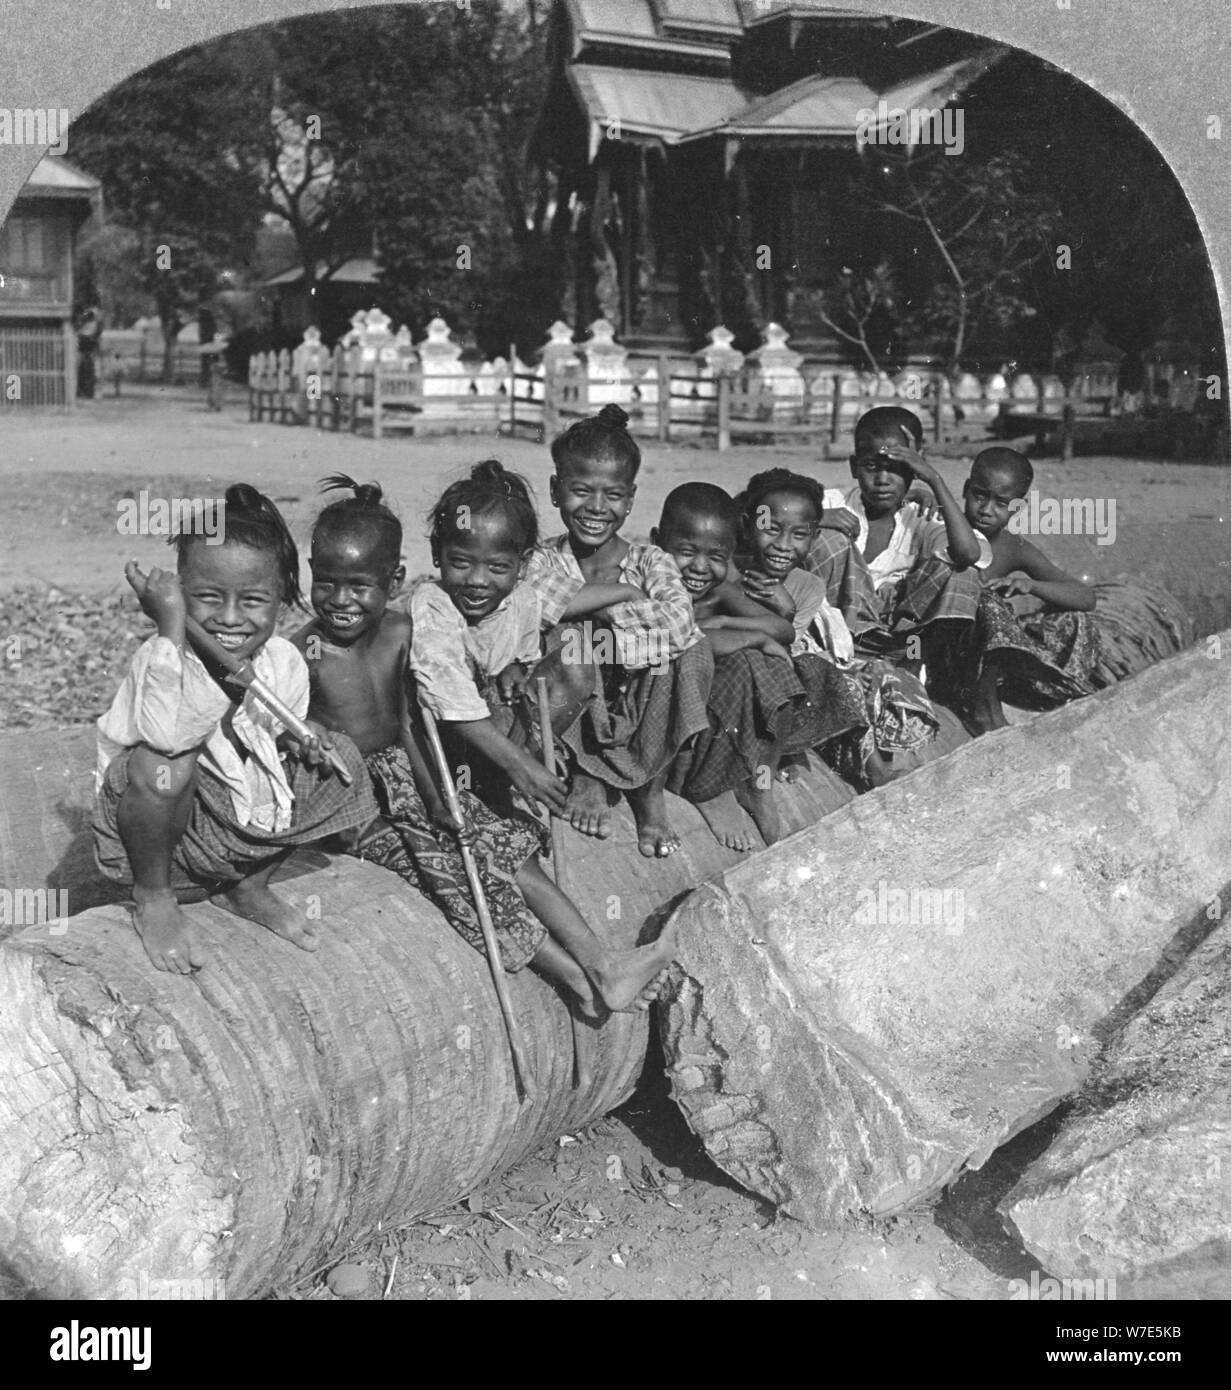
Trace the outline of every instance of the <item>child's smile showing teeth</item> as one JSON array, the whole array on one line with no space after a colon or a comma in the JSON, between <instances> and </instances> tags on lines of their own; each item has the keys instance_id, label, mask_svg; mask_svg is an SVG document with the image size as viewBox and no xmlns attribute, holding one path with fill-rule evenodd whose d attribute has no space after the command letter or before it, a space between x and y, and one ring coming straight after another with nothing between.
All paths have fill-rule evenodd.
<instances>
[{"instance_id":1,"label":"child's smile showing teeth","mask_svg":"<svg viewBox=\"0 0 1231 1390\"><path fill-rule=\"evenodd\" d=\"M243 634L213 631L210 634L218 644L228 651L237 651L247 643L250 634Z\"/></svg>"}]
</instances>

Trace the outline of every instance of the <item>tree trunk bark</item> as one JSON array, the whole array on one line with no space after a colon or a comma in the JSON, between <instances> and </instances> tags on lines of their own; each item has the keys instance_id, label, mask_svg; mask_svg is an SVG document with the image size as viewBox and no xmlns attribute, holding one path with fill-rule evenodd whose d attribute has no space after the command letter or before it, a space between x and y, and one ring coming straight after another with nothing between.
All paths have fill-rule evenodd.
<instances>
[{"instance_id":1,"label":"tree trunk bark","mask_svg":"<svg viewBox=\"0 0 1231 1390\"><path fill-rule=\"evenodd\" d=\"M1108 1298L1225 1299L1231 1291L1231 1162L1228 1158L1231 1122L1231 929L1224 922L1131 1022L1109 1049L1050 1148L1032 1165L1000 1206L1006 1220L1051 1276L1076 1280L1115 1280ZM1194 926L1200 932L1224 916L1231 899L1231 883L1199 913Z\"/></svg>"},{"instance_id":2,"label":"tree trunk bark","mask_svg":"<svg viewBox=\"0 0 1231 1390\"><path fill-rule=\"evenodd\" d=\"M1089 1068L1095 1038L1118 1002L1153 966L1179 926L1210 901L1226 880L1226 826L1231 823L1231 740L1217 733L1194 740L1193 730L1224 730L1231 672L1200 648L1165 662L1113 689L1021 726L991 734L853 804L707 884L681 906L680 948L659 1016L673 1093L714 1160L738 1181L812 1224L825 1224L863 1213L890 1214L927 1198L1078 1088Z\"/></svg>"},{"instance_id":3,"label":"tree trunk bark","mask_svg":"<svg viewBox=\"0 0 1231 1390\"><path fill-rule=\"evenodd\" d=\"M504 1029L485 960L458 937L428 902L383 869L306 850L293 858L277 880L278 893L321 918L325 943L310 955L206 904L186 908L210 948L209 967L188 979L153 971L121 905L27 926L0 947L0 1191L0 1254L29 1288L57 1297L131 1297L141 1282L206 1278L223 1281L228 1297L250 1296L334 1257L374 1228L445 1206L559 1135L611 1110L630 1094L644 1060L645 1015L617 1015L593 1034L594 1085L573 1090L572 1030L558 993L527 971L509 980L539 1096L533 1105L518 1106ZM7 884L68 891L73 913L101 893L89 859L88 811L94 730L22 736L0 742L0 836ZM672 814L684 846L668 860L649 863L638 854L632 820L623 809L601 849L563 826L562 886L606 940L628 947L687 890L738 857L720 848L694 809L672 798ZM812 823L850 798L851 790L825 769L813 769L804 783L780 790L788 830Z\"/></svg>"}]
</instances>

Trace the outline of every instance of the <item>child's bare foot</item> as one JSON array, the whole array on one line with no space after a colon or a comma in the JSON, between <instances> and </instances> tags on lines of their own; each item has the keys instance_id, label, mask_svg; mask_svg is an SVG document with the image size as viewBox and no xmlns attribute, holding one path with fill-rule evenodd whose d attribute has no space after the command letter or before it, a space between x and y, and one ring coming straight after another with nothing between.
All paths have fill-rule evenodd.
<instances>
[{"instance_id":1,"label":"child's bare foot","mask_svg":"<svg viewBox=\"0 0 1231 1390\"><path fill-rule=\"evenodd\" d=\"M745 852L757 847L753 824L730 790L708 801L695 803L697 808L719 843L730 849Z\"/></svg>"},{"instance_id":2,"label":"child's bare foot","mask_svg":"<svg viewBox=\"0 0 1231 1390\"><path fill-rule=\"evenodd\" d=\"M1008 725L1001 702L999 690L999 672L990 666L982 672L974 693L970 715L963 722L971 734L976 737L991 731Z\"/></svg>"},{"instance_id":3,"label":"child's bare foot","mask_svg":"<svg viewBox=\"0 0 1231 1390\"><path fill-rule=\"evenodd\" d=\"M628 951L606 952L587 972L604 1004L613 1012L632 1012L647 1009L656 997L674 956L677 925L672 921L654 943Z\"/></svg>"},{"instance_id":4,"label":"child's bare foot","mask_svg":"<svg viewBox=\"0 0 1231 1390\"><path fill-rule=\"evenodd\" d=\"M788 755L783 757L780 762L776 774L777 780L787 784L796 784L808 766L808 759L806 753L795 755Z\"/></svg>"},{"instance_id":5,"label":"child's bare foot","mask_svg":"<svg viewBox=\"0 0 1231 1390\"><path fill-rule=\"evenodd\" d=\"M772 787L762 790L754 780L749 780L736 789L735 794L737 801L750 815L766 845L771 845L782 837L779 809L774 805Z\"/></svg>"},{"instance_id":6,"label":"child's bare foot","mask_svg":"<svg viewBox=\"0 0 1231 1390\"><path fill-rule=\"evenodd\" d=\"M140 937L154 966L167 972L187 974L204 965L207 957L173 893L167 892L148 895L134 887L132 909L134 926Z\"/></svg>"},{"instance_id":7,"label":"child's bare foot","mask_svg":"<svg viewBox=\"0 0 1231 1390\"><path fill-rule=\"evenodd\" d=\"M210 901L223 909L264 926L279 936L306 951L313 952L319 948L320 939L315 927L306 917L275 894L266 882L254 877L241 880L211 897Z\"/></svg>"},{"instance_id":8,"label":"child's bare foot","mask_svg":"<svg viewBox=\"0 0 1231 1390\"><path fill-rule=\"evenodd\" d=\"M578 832L600 838L607 838L610 833L610 819L611 803L606 785L583 773L574 772L562 818L567 820Z\"/></svg>"},{"instance_id":9,"label":"child's bare foot","mask_svg":"<svg viewBox=\"0 0 1231 1390\"><path fill-rule=\"evenodd\" d=\"M680 849L681 841L668 820L664 794L661 784L654 782L626 793L635 820L638 833L638 849L644 857L666 858Z\"/></svg>"}]
</instances>

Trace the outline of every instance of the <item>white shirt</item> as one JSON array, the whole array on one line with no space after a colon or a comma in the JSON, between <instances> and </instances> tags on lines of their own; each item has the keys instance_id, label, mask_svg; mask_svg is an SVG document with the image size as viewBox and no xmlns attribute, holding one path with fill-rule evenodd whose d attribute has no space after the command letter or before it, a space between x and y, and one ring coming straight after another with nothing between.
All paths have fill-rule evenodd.
<instances>
[{"instance_id":1,"label":"white shirt","mask_svg":"<svg viewBox=\"0 0 1231 1390\"><path fill-rule=\"evenodd\" d=\"M154 635L138 649L108 711L97 722L96 789L101 786L107 767L122 750L143 744L171 756L203 745L198 768L228 786L238 824L270 833L286 830L291 822L293 797L275 741L284 726L248 691L238 707L217 684L191 649L182 651L170 639ZM301 653L287 640L275 634L252 659L257 676L301 719L307 715L309 700L309 671Z\"/></svg>"},{"instance_id":2,"label":"white shirt","mask_svg":"<svg viewBox=\"0 0 1231 1390\"><path fill-rule=\"evenodd\" d=\"M866 563L877 590L894 584L911 571L921 558L938 556L953 564L948 548L947 530L943 521L926 518L914 501L904 503L895 515L893 531L883 551ZM844 493L838 488L825 489L823 504L827 510L847 510L855 515L860 529L855 543L862 556L867 544L869 529L858 486ZM992 561L991 546L982 534L974 531L981 552L975 566L982 569Z\"/></svg>"}]
</instances>

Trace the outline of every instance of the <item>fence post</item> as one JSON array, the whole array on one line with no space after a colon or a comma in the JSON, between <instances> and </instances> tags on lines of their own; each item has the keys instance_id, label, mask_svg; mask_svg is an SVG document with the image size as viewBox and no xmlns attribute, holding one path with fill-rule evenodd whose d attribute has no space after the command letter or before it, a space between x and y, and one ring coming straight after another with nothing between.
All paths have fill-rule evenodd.
<instances>
[{"instance_id":1,"label":"fence post","mask_svg":"<svg viewBox=\"0 0 1231 1390\"><path fill-rule=\"evenodd\" d=\"M665 352L658 352L656 365L658 387L657 398L657 437L659 442L665 443L669 442L671 417L671 373L669 360Z\"/></svg>"},{"instance_id":2,"label":"fence post","mask_svg":"<svg viewBox=\"0 0 1231 1390\"><path fill-rule=\"evenodd\" d=\"M940 443L943 433L943 390L945 378L942 372L934 372L933 379L934 407L933 434L934 441Z\"/></svg>"},{"instance_id":3,"label":"fence post","mask_svg":"<svg viewBox=\"0 0 1231 1390\"><path fill-rule=\"evenodd\" d=\"M841 373L835 372L833 376L833 390L830 426L830 442L836 445L840 433L841 417L843 404L842 399L842 390L843 378Z\"/></svg>"},{"instance_id":4,"label":"fence post","mask_svg":"<svg viewBox=\"0 0 1231 1390\"><path fill-rule=\"evenodd\" d=\"M731 447L730 426L732 376L725 370L717 376L717 447L720 452L725 452Z\"/></svg>"},{"instance_id":5,"label":"fence post","mask_svg":"<svg viewBox=\"0 0 1231 1390\"><path fill-rule=\"evenodd\" d=\"M509 433L511 438L516 436L516 414L517 358L516 342L511 342L508 357L509 367L508 384L509 406Z\"/></svg>"}]
</instances>

